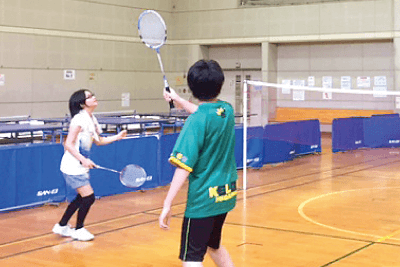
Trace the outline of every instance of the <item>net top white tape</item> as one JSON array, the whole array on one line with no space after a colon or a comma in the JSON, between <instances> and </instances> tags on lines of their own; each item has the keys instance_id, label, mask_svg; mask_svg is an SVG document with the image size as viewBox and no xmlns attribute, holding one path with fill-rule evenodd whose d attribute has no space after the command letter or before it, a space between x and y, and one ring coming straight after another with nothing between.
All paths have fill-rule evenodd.
<instances>
[{"instance_id":1,"label":"net top white tape","mask_svg":"<svg viewBox=\"0 0 400 267\"><path fill-rule=\"evenodd\" d=\"M400 92L392 91L379 91L371 90L349 89L327 88L317 87L313 87L301 86L282 84L271 83L256 81L245 80L244 83L251 84L251 85L260 86L273 87L290 89L297 90L310 91L321 92L326 93L324 92L341 93L360 94L369 95L367 94L374 95L387 95L400 96Z\"/></svg>"}]
</instances>

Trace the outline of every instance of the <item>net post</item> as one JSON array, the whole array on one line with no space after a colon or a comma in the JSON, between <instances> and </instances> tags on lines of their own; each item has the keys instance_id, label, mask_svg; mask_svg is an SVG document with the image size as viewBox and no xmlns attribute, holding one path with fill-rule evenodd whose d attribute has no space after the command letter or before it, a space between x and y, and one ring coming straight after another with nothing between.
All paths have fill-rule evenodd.
<instances>
[{"instance_id":1,"label":"net post","mask_svg":"<svg viewBox=\"0 0 400 267\"><path fill-rule=\"evenodd\" d=\"M246 191L247 189L247 99L248 93L247 95L248 89L248 85L247 80L244 80L243 93L243 143L243 190Z\"/></svg>"}]
</instances>

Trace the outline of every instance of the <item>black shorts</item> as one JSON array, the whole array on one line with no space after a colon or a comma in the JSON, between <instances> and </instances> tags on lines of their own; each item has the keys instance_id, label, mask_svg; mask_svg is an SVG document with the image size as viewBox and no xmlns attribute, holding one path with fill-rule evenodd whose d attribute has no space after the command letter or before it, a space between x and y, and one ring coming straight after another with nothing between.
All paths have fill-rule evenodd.
<instances>
[{"instance_id":1,"label":"black shorts","mask_svg":"<svg viewBox=\"0 0 400 267\"><path fill-rule=\"evenodd\" d=\"M210 247L217 250L220 246L220 244L222 229L227 213L205 218L190 218L184 217L182 228L181 238L180 259L185 262L202 262L207 251L207 248Z\"/></svg>"}]
</instances>

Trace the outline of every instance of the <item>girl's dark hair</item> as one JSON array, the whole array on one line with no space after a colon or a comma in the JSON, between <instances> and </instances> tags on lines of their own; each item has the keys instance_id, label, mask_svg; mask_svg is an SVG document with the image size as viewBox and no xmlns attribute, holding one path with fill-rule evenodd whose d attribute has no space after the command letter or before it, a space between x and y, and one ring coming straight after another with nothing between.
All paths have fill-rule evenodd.
<instances>
[{"instance_id":1,"label":"girl's dark hair","mask_svg":"<svg viewBox=\"0 0 400 267\"><path fill-rule=\"evenodd\" d=\"M80 89L72 94L69 100L69 108L71 116L71 118L72 118L82 110L85 103L86 99L85 91L91 92L87 89Z\"/></svg>"},{"instance_id":2,"label":"girl's dark hair","mask_svg":"<svg viewBox=\"0 0 400 267\"><path fill-rule=\"evenodd\" d=\"M193 65L189 68L187 79L188 85L194 97L200 100L208 100L216 98L220 94L224 80L224 74L222 69L216 61L212 60L199 60Z\"/></svg>"}]
</instances>

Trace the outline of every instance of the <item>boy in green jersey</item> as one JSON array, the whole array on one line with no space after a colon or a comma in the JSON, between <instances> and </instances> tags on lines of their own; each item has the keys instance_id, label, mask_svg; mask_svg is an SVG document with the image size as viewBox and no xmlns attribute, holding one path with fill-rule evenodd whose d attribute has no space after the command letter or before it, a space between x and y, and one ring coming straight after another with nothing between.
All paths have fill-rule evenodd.
<instances>
[{"instance_id":1,"label":"boy in green jersey","mask_svg":"<svg viewBox=\"0 0 400 267\"><path fill-rule=\"evenodd\" d=\"M169 229L171 203L187 178L189 182L187 202L182 228L180 254L179 258L183 261L183 266L201 266L207 251L217 266L234 266L227 249L220 245L222 228L228 212L235 207L237 191L236 183L237 179L237 173L234 152L235 147L234 112L232 106L228 103L217 99L224 81L224 74L218 63L212 60L199 60L189 70L187 78L188 84L193 96L199 100L198 106L179 97L173 89L169 92L164 91L164 98L168 101L172 100L190 113L173 149L169 162L177 167L159 219L160 227L164 229Z\"/></svg>"}]
</instances>

